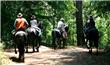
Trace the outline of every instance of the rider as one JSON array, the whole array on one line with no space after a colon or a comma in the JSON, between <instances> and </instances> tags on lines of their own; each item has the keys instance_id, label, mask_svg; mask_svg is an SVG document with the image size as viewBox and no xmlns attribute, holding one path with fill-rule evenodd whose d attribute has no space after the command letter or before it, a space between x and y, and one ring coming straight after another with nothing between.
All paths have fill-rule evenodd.
<instances>
[{"instance_id":1,"label":"rider","mask_svg":"<svg viewBox=\"0 0 110 65\"><path fill-rule=\"evenodd\" d=\"M61 34L64 30L65 22L64 24L64 19L62 17L58 23L57 28L60 30Z\"/></svg>"},{"instance_id":2,"label":"rider","mask_svg":"<svg viewBox=\"0 0 110 65\"><path fill-rule=\"evenodd\" d=\"M26 19L21 16L23 16L22 13L18 13L17 17L19 17L15 20L14 25L16 32L20 30L25 31L28 26L28 23Z\"/></svg>"},{"instance_id":3,"label":"rider","mask_svg":"<svg viewBox=\"0 0 110 65\"><path fill-rule=\"evenodd\" d=\"M38 26L38 21L37 23L36 16L34 15L32 15L30 23L31 27L36 29L39 33L39 37L40 36L42 35L41 30Z\"/></svg>"},{"instance_id":4,"label":"rider","mask_svg":"<svg viewBox=\"0 0 110 65\"><path fill-rule=\"evenodd\" d=\"M86 23L85 31L86 33L92 29L93 28L95 28L95 22L92 16L89 16L88 21Z\"/></svg>"}]
</instances>

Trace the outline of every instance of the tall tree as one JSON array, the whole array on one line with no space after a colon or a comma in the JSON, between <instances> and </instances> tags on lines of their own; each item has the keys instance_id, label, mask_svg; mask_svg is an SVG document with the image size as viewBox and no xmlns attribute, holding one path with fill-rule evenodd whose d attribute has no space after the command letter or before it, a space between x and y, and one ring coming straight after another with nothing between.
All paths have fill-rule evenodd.
<instances>
[{"instance_id":1,"label":"tall tree","mask_svg":"<svg viewBox=\"0 0 110 65\"><path fill-rule=\"evenodd\" d=\"M83 29L83 25L82 12L82 1L76 1L76 9L77 7L76 14L76 24L77 32L76 30L77 36L77 44L78 46L83 44L84 42L84 38Z\"/></svg>"}]
</instances>

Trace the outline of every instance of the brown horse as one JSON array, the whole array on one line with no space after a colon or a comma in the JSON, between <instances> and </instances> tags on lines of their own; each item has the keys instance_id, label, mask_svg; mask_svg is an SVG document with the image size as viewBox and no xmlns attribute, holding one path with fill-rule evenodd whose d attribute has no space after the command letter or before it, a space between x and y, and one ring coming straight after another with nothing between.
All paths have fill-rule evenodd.
<instances>
[{"instance_id":1,"label":"brown horse","mask_svg":"<svg viewBox=\"0 0 110 65\"><path fill-rule=\"evenodd\" d=\"M41 41L41 37L39 36L39 32L34 28L30 27L27 29L28 37L27 35L28 41L29 42L25 45L28 46L26 48L26 52L28 52L28 48L29 44L32 44L33 48L33 52L35 52L35 45L36 47L37 52L39 52L39 49Z\"/></svg>"},{"instance_id":2,"label":"brown horse","mask_svg":"<svg viewBox=\"0 0 110 65\"><path fill-rule=\"evenodd\" d=\"M19 61L24 62L24 54L25 48L24 50L25 46L25 45L27 41L27 33L24 31L17 31L15 34L14 38L15 46L16 44L15 49L15 53L17 53L16 48L16 46L17 46L19 53Z\"/></svg>"},{"instance_id":3,"label":"brown horse","mask_svg":"<svg viewBox=\"0 0 110 65\"><path fill-rule=\"evenodd\" d=\"M99 37L99 33L98 28L97 30L95 26L89 26L86 24L84 29L84 33L85 35L86 41L85 41L87 45L88 50L89 48L89 53L92 53L92 46L94 45L96 47L97 51L98 54L98 47Z\"/></svg>"}]
</instances>

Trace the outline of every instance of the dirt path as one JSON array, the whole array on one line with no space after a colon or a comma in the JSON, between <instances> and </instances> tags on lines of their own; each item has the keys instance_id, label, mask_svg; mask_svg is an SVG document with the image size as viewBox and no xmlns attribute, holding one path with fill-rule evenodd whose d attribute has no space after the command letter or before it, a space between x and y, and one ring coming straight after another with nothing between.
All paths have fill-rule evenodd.
<instances>
[{"instance_id":1,"label":"dirt path","mask_svg":"<svg viewBox=\"0 0 110 65\"><path fill-rule=\"evenodd\" d=\"M25 53L25 63L21 63L15 62L13 60L13 65L110 65L110 54L101 53L97 56L98 55L91 55L89 54L87 49L76 47L70 47L66 49L60 49L54 50L44 46L41 46L40 48L40 52L39 52L32 53ZM15 54L13 50L9 49L12 50L5 53L5 54L10 57L18 57L18 54ZM30 52L33 50L31 49L29 49Z\"/></svg>"}]
</instances>

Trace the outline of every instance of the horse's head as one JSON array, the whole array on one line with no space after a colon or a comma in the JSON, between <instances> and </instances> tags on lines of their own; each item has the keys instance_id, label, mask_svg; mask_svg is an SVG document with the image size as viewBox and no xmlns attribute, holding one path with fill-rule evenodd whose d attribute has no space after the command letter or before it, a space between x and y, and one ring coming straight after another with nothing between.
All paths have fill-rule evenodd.
<instances>
[{"instance_id":1,"label":"horse's head","mask_svg":"<svg viewBox=\"0 0 110 65\"><path fill-rule=\"evenodd\" d=\"M66 24L64 28L67 33L69 29L68 25L67 26Z\"/></svg>"},{"instance_id":2,"label":"horse's head","mask_svg":"<svg viewBox=\"0 0 110 65\"><path fill-rule=\"evenodd\" d=\"M62 35L63 35L63 38L66 38L64 39L68 38L68 32L69 28L68 25L65 25L64 28Z\"/></svg>"},{"instance_id":3,"label":"horse's head","mask_svg":"<svg viewBox=\"0 0 110 65\"><path fill-rule=\"evenodd\" d=\"M41 29L43 29L43 22L41 20L38 24L38 27Z\"/></svg>"}]
</instances>

